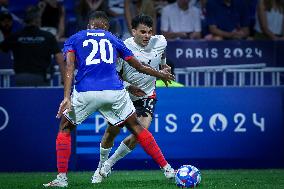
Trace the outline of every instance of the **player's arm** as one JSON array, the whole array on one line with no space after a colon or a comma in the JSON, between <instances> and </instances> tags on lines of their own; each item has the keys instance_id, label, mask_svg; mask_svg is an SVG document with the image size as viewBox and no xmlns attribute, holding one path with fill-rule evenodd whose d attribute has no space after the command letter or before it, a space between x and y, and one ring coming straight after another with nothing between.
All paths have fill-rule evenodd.
<instances>
[{"instance_id":1,"label":"player's arm","mask_svg":"<svg viewBox=\"0 0 284 189\"><path fill-rule=\"evenodd\" d=\"M59 118L61 117L64 111L70 111L71 105L71 101L70 97L72 84L74 75L75 65L75 56L74 52L67 52L66 59L65 71L64 78L64 98L60 105L58 112L56 117Z\"/></svg>"},{"instance_id":2,"label":"player's arm","mask_svg":"<svg viewBox=\"0 0 284 189\"><path fill-rule=\"evenodd\" d=\"M161 70L165 70L170 73L172 73L171 67L166 63L166 58L165 51L162 55L160 64L160 68ZM167 88L169 83L170 85L171 83L171 81L168 81L162 80Z\"/></svg>"},{"instance_id":3,"label":"player's arm","mask_svg":"<svg viewBox=\"0 0 284 189\"><path fill-rule=\"evenodd\" d=\"M131 66L137 70L138 71L142 73L156 77L161 79L165 81L175 80L173 79L175 79L174 75L171 74L164 69L159 71L158 71L151 67L150 66L146 66L142 64L133 56L130 59L126 60L129 64Z\"/></svg>"},{"instance_id":4,"label":"player's arm","mask_svg":"<svg viewBox=\"0 0 284 189\"><path fill-rule=\"evenodd\" d=\"M146 95L146 93L141 89L124 80L123 77L123 68L124 60L120 58L119 59L117 63L116 69L121 79L122 81L123 79L123 83L126 90L133 95L138 97L142 97Z\"/></svg>"},{"instance_id":5,"label":"player's arm","mask_svg":"<svg viewBox=\"0 0 284 189\"><path fill-rule=\"evenodd\" d=\"M122 41L116 38L114 41L116 48L118 51L120 55L125 61L129 63L129 65L136 69L138 72L153 76L161 79L167 81L173 80L175 79L174 75L171 74L165 70L158 71L152 67L143 65L143 63L139 62L134 56L130 49L128 49Z\"/></svg>"},{"instance_id":6,"label":"player's arm","mask_svg":"<svg viewBox=\"0 0 284 189\"><path fill-rule=\"evenodd\" d=\"M166 69L170 74L171 72L171 68L166 62L166 57L165 52L162 54L160 66L161 69Z\"/></svg>"}]
</instances>

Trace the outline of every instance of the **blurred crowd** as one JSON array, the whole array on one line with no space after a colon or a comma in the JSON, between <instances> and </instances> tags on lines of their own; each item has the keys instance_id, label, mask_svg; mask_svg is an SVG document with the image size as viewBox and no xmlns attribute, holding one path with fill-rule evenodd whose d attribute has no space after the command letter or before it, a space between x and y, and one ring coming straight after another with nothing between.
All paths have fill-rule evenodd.
<instances>
[{"instance_id":1,"label":"blurred crowd","mask_svg":"<svg viewBox=\"0 0 284 189\"><path fill-rule=\"evenodd\" d=\"M90 11L97 10L105 10L111 19L111 31L118 36L124 39L131 36L130 23L135 14L142 13L149 15L154 18L154 28L155 34L162 34L168 39L190 39L194 40L198 39L209 40L248 39L259 39L284 40L283 30L284 26L283 16L284 12L284 0L77 0L34 0L29 2L40 9L41 29L52 33L58 41L63 41L72 34L78 31L86 28L87 18ZM9 10L9 0L0 0L0 42L13 33L22 29L25 27L24 14L18 15ZM68 15L65 6L68 1L72 1L73 7L67 7Z\"/></svg>"},{"instance_id":2,"label":"blurred crowd","mask_svg":"<svg viewBox=\"0 0 284 189\"><path fill-rule=\"evenodd\" d=\"M162 34L169 40L208 40L212 41L227 40L284 40L284 0L75 0L29 0L21 1L21 4L17 4L20 9L11 8L9 0L0 0L0 50L6 52L12 52L13 56L13 68L15 72L15 86L49 86L50 76L53 72L53 68L51 59L55 60L61 69L64 61L59 45L68 37L76 32L86 28L88 16L91 11L102 10L106 12L110 18L110 31L119 37L125 39L131 36L131 19L136 15L142 13L149 15L154 19L153 34Z\"/></svg>"}]
</instances>

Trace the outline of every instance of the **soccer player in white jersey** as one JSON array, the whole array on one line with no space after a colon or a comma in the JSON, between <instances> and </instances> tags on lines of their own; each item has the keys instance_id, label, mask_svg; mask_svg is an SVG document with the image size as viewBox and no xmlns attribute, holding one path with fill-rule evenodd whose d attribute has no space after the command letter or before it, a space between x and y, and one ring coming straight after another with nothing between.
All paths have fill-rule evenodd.
<instances>
[{"instance_id":1,"label":"soccer player in white jersey","mask_svg":"<svg viewBox=\"0 0 284 189\"><path fill-rule=\"evenodd\" d=\"M105 13L100 11L96 11L90 15L89 22L89 29L80 31L69 38L64 45L64 53L66 56L66 65L64 79L64 98L60 105L57 117L62 117L59 130L56 141L57 164L58 174L56 179L44 185L46 187L68 187L67 179L68 163L71 152L71 131L76 125L81 123L90 115L99 110L112 126L117 128L120 124L125 123L128 130L137 137L137 139L147 154L151 156L160 167L168 171L168 164L155 140L149 131L143 128L137 120L134 106L119 77L116 70L116 63L118 55L136 69L142 72L162 79L167 82L175 77L165 70L158 71L150 67L145 66L140 63L122 41L106 30L109 28L109 20ZM72 97L70 96L75 67L75 62L78 70L75 78L75 82Z\"/></svg>"},{"instance_id":2,"label":"soccer player in white jersey","mask_svg":"<svg viewBox=\"0 0 284 189\"><path fill-rule=\"evenodd\" d=\"M153 36L152 25L153 23L152 18L146 15L140 14L133 18L132 23L132 32L134 37L129 38L124 41L126 47L130 49L138 60L144 64L158 70L159 68L166 69L170 71L170 67L166 64L166 60L164 55L167 44L166 39L161 35L157 35ZM121 59L117 65L117 69L121 74L124 81L124 84L129 93L135 107L139 122L148 130L152 120L156 102L156 97L155 86L156 78L139 72L132 67L123 60ZM92 183L100 183L104 177L110 173L112 167L117 161L125 156L133 150L138 142L133 134L130 135L123 140L118 148L112 156L108 159L107 159L114 142L114 138L119 132L119 128L116 128L108 126L104 134L100 147L100 161L98 167L93 176ZM167 178L172 178L174 174L170 174L166 170L164 173ZM169 164L168 169L173 171Z\"/></svg>"}]
</instances>

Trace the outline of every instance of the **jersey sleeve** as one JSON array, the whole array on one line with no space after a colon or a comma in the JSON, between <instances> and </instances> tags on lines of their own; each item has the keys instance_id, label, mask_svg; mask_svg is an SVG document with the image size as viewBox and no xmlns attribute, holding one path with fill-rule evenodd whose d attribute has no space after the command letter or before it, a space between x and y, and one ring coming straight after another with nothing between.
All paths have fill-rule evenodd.
<instances>
[{"instance_id":1,"label":"jersey sleeve","mask_svg":"<svg viewBox=\"0 0 284 189\"><path fill-rule=\"evenodd\" d=\"M150 43L146 48L152 49L156 49L154 50L159 54L157 55L162 57L162 56L165 52L166 51L167 41L163 35L156 35L152 37ZM166 62L162 60L160 64L164 64Z\"/></svg>"},{"instance_id":2,"label":"jersey sleeve","mask_svg":"<svg viewBox=\"0 0 284 189\"><path fill-rule=\"evenodd\" d=\"M114 36L115 40L114 38L114 43L116 47L116 49L118 52L121 58L126 61L133 57L134 55L130 49L126 47L126 46L123 42L123 41L115 37Z\"/></svg>"},{"instance_id":3,"label":"jersey sleeve","mask_svg":"<svg viewBox=\"0 0 284 189\"><path fill-rule=\"evenodd\" d=\"M122 69L124 62L124 60L120 58L119 57L117 61L116 68L117 72L120 72Z\"/></svg>"},{"instance_id":4,"label":"jersey sleeve","mask_svg":"<svg viewBox=\"0 0 284 189\"><path fill-rule=\"evenodd\" d=\"M74 35L72 36L65 41L64 45L63 50L62 49L65 58L66 58L66 54L69 52L75 52L74 44L75 38L76 40L76 35Z\"/></svg>"},{"instance_id":5,"label":"jersey sleeve","mask_svg":"<svg viewBox=\"0 0 284 189\"><path fill-rule=\"evenodd\" d=\"M167 42L164 36L162 35L155 35L154 38L155 38L154 47L156 49L159 51L165 51L165 50L167 46Z\"/></svg>"}]
</instances>

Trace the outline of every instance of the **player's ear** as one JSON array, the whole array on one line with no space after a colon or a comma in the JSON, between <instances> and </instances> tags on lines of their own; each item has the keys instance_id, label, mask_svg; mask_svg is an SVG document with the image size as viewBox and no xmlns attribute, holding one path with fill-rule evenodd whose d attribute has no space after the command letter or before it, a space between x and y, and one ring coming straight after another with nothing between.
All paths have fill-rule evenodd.
<instances>
[{"instance_id":1,"label":"player's ear","mask_svg":"<svg viewBox=\"0 0 284 189\"><path fill-rule=\"evenodd\" d=\"M136 30L134 29L132 29L132 35L135 36L136 34Z\"/></svg>"}]
</instances>

